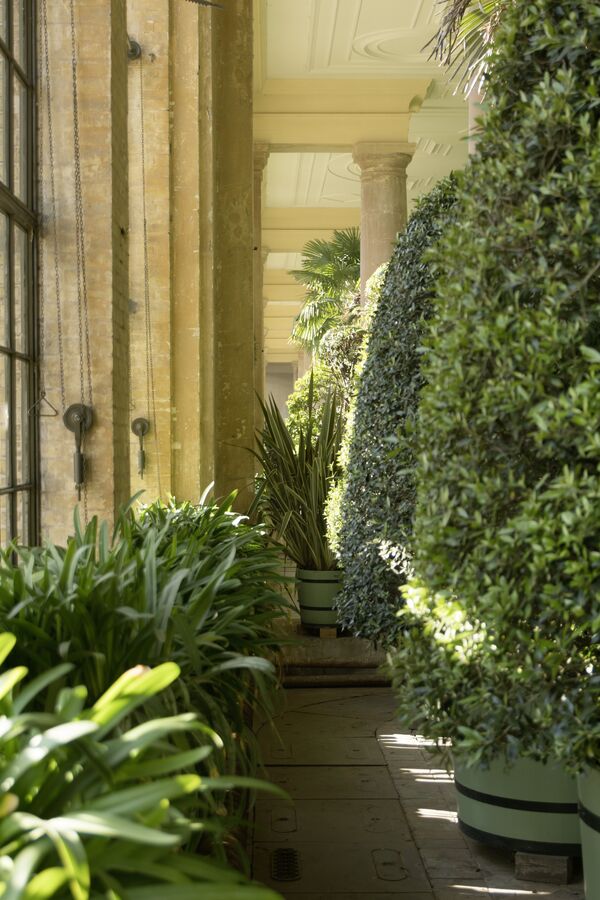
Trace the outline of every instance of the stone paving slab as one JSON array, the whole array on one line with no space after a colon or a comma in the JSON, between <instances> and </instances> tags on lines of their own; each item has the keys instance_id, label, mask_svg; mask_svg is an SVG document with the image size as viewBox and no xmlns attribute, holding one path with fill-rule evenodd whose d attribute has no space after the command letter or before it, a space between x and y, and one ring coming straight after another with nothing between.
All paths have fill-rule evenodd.
<instances>
[{"instance_id":1,"label":"stone paving slab","mask_svg":"<svg viewBox=\"0 0 600 900\"><path fill-rule=\"evenodd\" d=\"M343 689L337 689L338 696L327 700L319 698L305 707L307 711L323 715L346 716L362 719L366 718L380 725L386 722L395 720L396 706L396 701L388 688L372 688L365 693L355 694L353 689ZM343 694L347 691L351 695L344 698Z\"/></svg>"},{"instance_id":2,"label":"stone paving slab","mask_svg":"<svg viewBox=\"0 0 600 900\"><path fill-rule=\"evenodd\" d=\"M270 779L290 793L297 804L292 818L289 802L261 798L256 808L255 878L268 883L288 900L478 900L483 897L510 900L585 900L581 880L563 887L515 880L512 855L485 847L463 836L457 826L455 790L442 758L431 743L404 731L395 718L395 700L389 688L295 688L286 692L286 711L280 716L281 741L264 728L259 740L268 751L278 746L293 754L292 760L271 756ZM270 882L270 854L278 847L297 848L306 877L292 883ZM346 758L349 746L361 750L370 742L379 748L380 756L369 751L369 759L384 764L356 765ZM372 853L379 853L380 870L402 880L389 882L379 877ZM342 760L341 765L323 764L332 759Z\"/></svg>"},{"instance_id":3,"label":"stone paving slab","mask_svg":"<svg viewBox=\"0 0 600 900\"><path fill-rule=\"evenodd\" d=\"M323 737L318 741L309 735L300 735L286 736L285 741L281 741L273 734L260 741L263 761L265 765L330 765L341 766L358 764L365 766L383 766L385 761L376 741L372 738L336 738Z\"/></svg>"},{"instance_id":4,"label":"stone paving slab","mask_svg":"<svg viewBox=\"0 0 600 900\"><path fill-rule=\"evenodd\" d=\"M327 843L334 834L336 840L350 843L361 841L368 846L379 846L386 837L406 841L411 840L409 827L398 800L350 800L346 799L330 800L297 800L292 804L282 800L260 799L256 804L254 837L256 841L275 841L291 837L300 841L315 841Z\"/></svg>"},{"instance_id":5,"label":"stone paving slab","mask_svg":"<svg viewBox=\"0 0 600 900\"><path fill-rule=\"evenodd\" d=\"M345 892L343 893L321 893L308 893L294 894L294 900L407 900L407 893L389 892L372 894L372 892L366 893ZM412 895L411 900L435 900L433 893L425 893L419 892Z\"/></svg>"},{"instance_id":6,"label":"stone paving slab","mask_svg":"<svg viewBox=\"0 0 600 900\"><path fill-rule=\"evenodd\" d=\"M336 737L362 737L375 738L376 724L373 719L333 715L328 712L321 712L318 705L313 709L303 709L287 712L277 717L276 729L283 738L292 735L318 734L324 727L323 717L327 716L327 733ZM261 740L266 733L274 734L274 729L266 725L261 727L258 733ZM330 707L326 704L326 711Z\"/></svg>"},{"instance_id":7,"label":"stone paving slab","mask_svg":"<svg viewBox=\"0 0 600 900\"><path fill-rule=\"evenodd\" d=\"M254 878L292 898L299 893L323 892L327 895L342 887L346 889L352 885L352 892L376 896L391 889L409 899L419 892L427 892L430 886L417 850L411 843L387 840L382 846L375 848L366 846L362 843L342 843L330 838L325 848L321 842L292 842L298 852L300 861L301 876L298 880L284 884L271 878L271 855L277 848L286 847L285 842L271 843L256 842L254 848Z\"/></svg>"},{"instance_id":8,"label":"stone paving slab","mask_svg":"<svg viewBox=\"0 0 600 900\"><path fill-rule=\"evenodd\" d=\"M397 795L391 778L385 766L278 766L268 768L268 779L284 789L295 799L336 799L340 798L351 799L381 799L385 798L396 799Z\"/></svg>"}]
</instances>

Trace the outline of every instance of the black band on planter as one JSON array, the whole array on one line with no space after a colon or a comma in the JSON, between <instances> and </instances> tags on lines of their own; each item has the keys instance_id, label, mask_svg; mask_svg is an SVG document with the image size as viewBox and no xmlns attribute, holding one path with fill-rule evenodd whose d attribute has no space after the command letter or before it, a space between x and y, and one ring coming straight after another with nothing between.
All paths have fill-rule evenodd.
<instances>
[{"instance_id":1,"label":"black band on planter","mask_svg":"<svg viewBox=\"0 0 600 900\"><path fill-rule=\"evenodd\" d=\"M582 822L595 831L600 833L600 816L586 808L583 804L579 803L579 815Z\"/></svg>"},{"instance_id":2,"label":"black band on planter","mask_svg":"<svg viewBox=\"0 0 600 900\"><path fill-rule=\"evenodd\" d=\"M494 806L524 811L545 813L566 814L577 814L578 808L577 803L561 803L523 800L487 794L468 787L455 780L456 788L458 792L471 799Z\"/></svg>"},{"instance_id":3,"label":"black band on planter","mask_svg":"<svg viewBox=\"0 0 600 900\"><path fill-rule=\"evenodd\" d=\"M459 819L460 830L467 836L480 843L502 849L530 853L561 856L580 857L582 853L581 844L567 844L533 841L518 839L486 832L465 823Z\"/></svg>"}]
</instances>

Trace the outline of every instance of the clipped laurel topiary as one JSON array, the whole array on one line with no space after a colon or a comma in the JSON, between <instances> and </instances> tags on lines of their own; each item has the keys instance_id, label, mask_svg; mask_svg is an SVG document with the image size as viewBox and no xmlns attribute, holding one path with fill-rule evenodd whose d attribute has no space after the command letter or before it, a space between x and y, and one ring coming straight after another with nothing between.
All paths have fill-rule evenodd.
<instances>
[{"instance_id":1,"label":"clipped laurel topiary","mask_svg":"<svg viewBox=\"0 0 600 900\"><path fill-rule=\"evenodd\" d=\"M455 221L433 254L438 267L436 312L427 341L419 425L419 495L414 534L416 583L407 593L403 639L395 656L395 680L402 712L414 727L431 736L451 738L456 752L474 763L505 753L509 759L530 755L543 760L557 755L572 769L600 761L600 580L600 94L600 8L594 0L532 0L509 5L498 31L487 93L489 108Z\"/></svg>"},{"instance_id":2,"label":"clipped laurel topiary","mask_svg":"<svg viewBox=\"0 0 600 900\"><path fill-rule=\"evenodd\" d=\"M398 587L405 582L409 563L406 544L411 532L415 495L413 472L414 464L410 435L422 382L419 347L424 322L431 313L433 273L423 256L443 232L454 205L457 178L450 176L419 202L406 230L399 238L383 284L373 319L355 405L346 428L342 458L344 478L329 506L329 521L333 544L338 551L345 574L344 585L339 604L341 623L358 635L382 643L391 643L397 631Z\"/></svg>"}]
</instances>

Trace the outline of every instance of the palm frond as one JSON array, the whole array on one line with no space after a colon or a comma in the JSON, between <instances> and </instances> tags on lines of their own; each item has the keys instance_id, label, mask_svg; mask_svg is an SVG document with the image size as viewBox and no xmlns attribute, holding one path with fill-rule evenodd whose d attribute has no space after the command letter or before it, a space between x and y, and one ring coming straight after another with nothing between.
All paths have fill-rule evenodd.
<instances>
[{"instance_id":1,"label":"palm frond","mask_svg":"<svg viewBox=\"0 0 600 900\"><path fill-rule=\"evenodd\" d=\"M449 79L458 78L458 87L463 87L467 94L475 87L482 87L492 48L493 36L503 12L512 0L439 0L441 6L445 7L438 30L423 49L432 48L429 58L435 58L444 66L450 70Z\"/></svg>"},{"instance_id":2,"label":"palm frond","mask_svg":"<svg viewBox=\"0 0 600 900\"><path fill-rule=\"evenodd\" d=\"M344 314L343 301L329 297L315 297L310 294L295 320L290 338L290 342L297 344L313 353L317 353L323 339L330 329L339 323Z\"/></svg>"}]
</instances>

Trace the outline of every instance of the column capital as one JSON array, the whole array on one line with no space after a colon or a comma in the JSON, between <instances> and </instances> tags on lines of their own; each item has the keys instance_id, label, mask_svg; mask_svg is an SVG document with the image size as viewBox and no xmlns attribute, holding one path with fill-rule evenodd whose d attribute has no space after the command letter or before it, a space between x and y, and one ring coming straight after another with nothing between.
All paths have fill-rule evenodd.
<instances>
[{"instance_id":1,"label":"column capital","mask_svg":"<svg viewBox=\"0 0 600 900\"><path fill-rule=\"evenodd\" d=\"M361 176L374 175L405 174L406 169L411 161L416 148L416 143L400 142L358 142L353 149L353 160L361 168Z\"/></svg>"},{"instance_id":2,"label":"column capital","mask_svg":"<svg viewBox=\"0 0 600 900\"><path fill-rule=\"evenodd\" d=\"M270 154L270 144L263 142L255 142L253 145L253 156L254 172L261 175L265 168Z\"/></svg>"}]
</instances>

